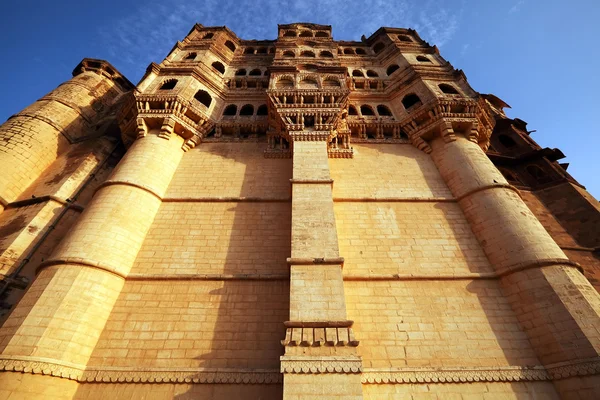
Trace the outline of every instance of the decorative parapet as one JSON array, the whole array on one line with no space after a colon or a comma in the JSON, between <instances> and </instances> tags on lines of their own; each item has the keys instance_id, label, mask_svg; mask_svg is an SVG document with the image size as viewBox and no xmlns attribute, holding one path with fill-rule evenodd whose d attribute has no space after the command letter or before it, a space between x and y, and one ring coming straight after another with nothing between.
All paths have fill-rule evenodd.
<instances>
[{"instance_id":1,"label":"decorative parapet","mask_svg":"<svg viewBox=\"0 0 600 400\"><path fill-rule=\"evenodd\" d=\"M281 373L309 374L330 373L362 373L362 361L360 357L356 356L343 357L327 356L320 357L316 356L281 356Z\"/></svg>"},{"instance_id":2,"label":"decorative parapet","mask_svg":"<svg viewBox=\"0 0 600 400\"><path fill-rule=\"evenodd\" d=\"M291 131L289 135L292 141L325 141L329 140L330 135L330 131Z\"/></svg>"}]
</instances>

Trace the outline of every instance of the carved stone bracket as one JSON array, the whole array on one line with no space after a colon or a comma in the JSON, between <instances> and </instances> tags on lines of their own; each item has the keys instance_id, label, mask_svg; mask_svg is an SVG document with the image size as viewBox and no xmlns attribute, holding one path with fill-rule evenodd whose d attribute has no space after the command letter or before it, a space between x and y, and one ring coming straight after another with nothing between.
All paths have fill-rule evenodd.
<instances>
[{"instance_id":1,"label":"carved stone bracket","mask_svg":"<svg viewBox=\"0 0 600 400\"><path fill-rule=\"evenodd\" d=\"M148 132L148 129L146 123L143 118L137 118L136 121L137 134L136 138L142 138L146 136Z\"/></svg>"},{"instance_id":2,"label":"carved stone bracket","mask_svg":"<svg viewBox=\"0 0 600 400\"><path fill-rule=\"evenodd\" d=\"M362 373L362 362L360 357L343 357L325 356L321 357L301 356L281 356L281 367L280 372L285 373L310 374L327 373Z\"/></svg>"},{"instance_id":3,"label":"carved stone bracket","mask_svg":"<svg viewBox=\"0 0 600 400\"><path fill-rule=\"evenodd\" d=\"M432 152L432 148L420 137L416 136L412 136L410 139L413 145L419 149L427 154L429 154Z\"/></svg>"},{"instance_id":4,"label":"carved stone bracket","mask_svg":"<svg viewBox=\"0 0 600 400\"><path fill-rule=\"evenodd\" d=\"M286 338L280 342L285 346L312 346L316 347L323 346L346 346L355 347L359 345L359 341L356 340L352 328L351 328L353 321L335 321L313 322L289 321L283 324L286 326Z\"/></svg>"}]
</instances>

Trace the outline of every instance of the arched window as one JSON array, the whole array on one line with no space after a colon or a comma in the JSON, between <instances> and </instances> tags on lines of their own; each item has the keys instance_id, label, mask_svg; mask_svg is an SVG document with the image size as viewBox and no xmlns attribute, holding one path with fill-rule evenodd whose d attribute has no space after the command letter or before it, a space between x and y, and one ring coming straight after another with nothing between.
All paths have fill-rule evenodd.
<instances>
[{"instance_id":1,"label":"arched window","mask_svg":"<svg viewBox=\"0 0 600 400\"><path fill-rule=\"evenodd\" d=\"M328 33L324 31L318 31L317 33L316 31L315 37L322 37L326 38L329 37Z\"/></svg>"},{"instance_id":2,"label":"arched window","mask_svg":"<svg viewBox=\"0 0 600 400\"><path fill-rule=\"evenodd\" d=\"M214 35L211 31L210 33L207 33L202 39L206 40L207 39L211 39L215 36Z\"/></svg>"},{"instance_id":3,"label":"arched window","mask_svg":"<svg viewBox=\"0 0 600 400\"><path fill-rule=\"evenodd\" d=\"M254 109L253 105L249 104L245 104L241 109L239 115L242 116L252 116L254 113Z\"/></svg>"},{"instance_id":4,"label":"arched window","mask_svg":"<svg viewBox=\"0 0 600 400\"><path fill-rule=\"evenodd\" d=\"M299 37L313 37L312 32L307 30L305 30L300 33Z\"/></svg>"},{"instance_id":5,"label":"arched window","mask_svg":"<svg viewBox=\"0 0 600 400\"><path fill-rule=\"evenodd\" d=\"M225 70L225 68L223 64L217 61L216 61L212 63L212 67L214 68L222 74L224 74Z\"/></svg>"},{"instance_id":6,"label":"arched window","mask_svg":"<svg viewBox=\"0 0 600 400\"><path fill-rule=\"evenodd\" d=\"M344 54L349 55L354 55L355 53L353 49L349 48L345 48L343 51Z\"/></svg>"},{"instance_id":7,"label":"arched window","mask_svg":"<svg viewBox=\"0 0 600 400\"><path fill-rule=\"evenodd\" d=\"M251 76L258 76L262 75L262 73L260 69L254 69L249 72L250 77Z\"/></svg>"},{"instance_id":8,"label":"arched window","mask_svg":"<svg viewBox=\"0 0 600 400\"><path fill-rule=\"evenodd\" d=\"M286 31L283 35L283 37L296 37L296 32L294 31Z\"/></svg>"},{"instance_id":9,"label":"arched window","mask_svg":"<svg viewBox=\"0 0 600 400\"><path fill-rule=\"evenodd\" d=\"M349 105L348 110L348 115L358 115L356 108L352 105Z\"/></svg>"},{"instance_id":10,"label":"arched window","mask_svg":"<svg viewBox=\"0 0 600 400\"><path fill-rule=\"evenodd\" d=\"M393 64L389 66L386 71L386 74L389 76L399 69L399 66L395 64Z\"/></svg>"},{"instance_id":11,"label":"arched window","mask_svg":"<svg viewBox=\"0 0 600 400\"><path fill-rule=\"evenodd\" d=\"M327 58L333 58L333 54L331 52L327 51L321 51L319 55L320 57Z\"/></svg>"},{"instance_id":12,"label":"arched window","mask_svg":"<svg viewBox=\"0 0 600 400\"><path fill-rule=\"evenodd\" d=\"M512 148L516 146L517 145L515 141L509 136L504 134L500 134L498 138L499 142L505 147L508 148Z\"/></svg>"},{"instance_id":13,"label":"arched window","mask_svg":"<svg viewBox=\"0 0 600 400\"><path fill-rule=\"evenodd\" d=\"M374 116L375 114L373 110L370 106L366 105L363 105L360 107L361 113L364 116Z\"/></svg>"},{"instance_id":14,"label":"arched window","mask_svg":"<svg viewBox=\"0 0 600 400\"><path fill-rule=\"evenodd\" d=\"M403 42L412 42L412 40L409 36L405 35L398 35L398 39Z\"/></svg>"},{"instance_id":15,"label":"arched window","mask_svg":"<svg viewBox=\"0 0 600 400\"><path fill-rule=\"evenodd\" d=\"M380 42L376 44L375 45L373 48L374 52L377 54L384 50L385 46L383 43Z\"/></svg>"},{"instance_id":16,"label":"arched window","mask_svg":"<svg viewBox=\"0 0 600 400\"><path fill-rule=\"evenodd\" d=\"M527 173L539 183L547 183L551 181L552 179L548 174L539 167L536 165L530 165L526 167L526 169Z\"/></svg>"},{"instance_id":17,"label":"arched window","mask_svg":"<svg viewBox=\"0 0 600 400\"><path fill-rule=\"evenodd\" d=\"M302 51L300 55L302 57L315 57L315 53L311 51Z\"/></svg>"},{"instance_id":18,"label":"arched window","mask_svg":"<svg viewBox=\"0 0 600 400\"><path fill-rule=\"evenodd\" d=\"M417 56L417 61L420 62L425 62L430 63L431 61L430 59L424 56Z\"/></svg>"},{"instance_id":19,"label":"arched window","mask_svg":"<svg viewBox=\"0 0 600 400\"><path fill-rule=\"evenodd\" d=\"M404 108L408 110L409 108L418 104L421 104L421 101L419 97L415 94L409 94L403 98L402 103L404 107Z\"/></svg>"},{"instance_id":20,"label":"arched window","mask_svg":"<svg viewBox=\"0 0 600 400\"><path fill-rule=\"evenodd\" d=\"M199 102L204 105L208 108L212 102L212 99L209 93L203 90L198 90L195 95L194 98Z\"/></svg>"},{"instance_id":21,"label":"arched window","mask_svg":"<svg viewBox=\"0 0 600 400\"><path fill-rule=\"evenodd\" d=\"M257 49L256 53L259 54L267 54L267 48L265 47L261 47Z\"/></svg>"},{"instance_id":22,"label":"arched window","mask_svg":"<svg viewBox=\"0 0 600 400\"><path fill-rule=\"evenodd\" d=\"M354 77L364 77L364 73L363 75L362 71L358 70L353 70L352 75Z\"/></svg>"},{"instance_id":23,"label":"arched window","mask_svg":"<svg viewBox=\"0 0 600 400\"><path fill-rule=\"evenodd\" d=\"M229 104L225 109L223 113L224 116L235 116L237 113L237 105L233 104Z\"/></svg>"},{"instance_id":24,"label":"arched window","mask_svg":"<svg viewBox=\"0 0 600 400\"><path fill-rule=\"evenodd\" d=\"M365 55L366 53L366 51L365 50L361 48L357 48L356 50L356 54L359 55Z\"/></svg>"},{"instance_id":25,"label":"arched window","mask_svg":"<svg viewBox=\"0 0 600 400\"><path fill-rule=\"evenodd\" d=\"M177 79L166 79L168 80L164 81L159 90L170 90L174 89L178 81Z\"/></svg>"},{"instance_id":26,"label":"arched window","mask_svg":"<svg viewBox=\"0 0 600 400\"><path fill-rule=\"evenodd\" d=\"M458 92L452 85L446 84L440 84L438 86L441 91L446 94L458 94Z\"/></svg>"},{"instance_id":27,"label":"arched window","mask_svg":"<svg viewBox=\"0 0 600 400\"><path fill-rule=\"evenodd\" d=\"M293 57L291 58L295 57L295 55L293 51L284 51L283 54L284 57Z\"/></svg>"},{"instance_id":28,"label":"arched window","mask_svg":"<svg viewBox=\"0 0 600 400\"><path fill-rule=\"evenodd\" d=\"M370 77L376 77L380 76L376 72L372 70L368 70L367 72L367 76Z\"/></svg>"},{"instance_id":29,"label":"arched window","mask_svg":"<svg viewBox=\"0 0 600 400\"><path fill-rule=\"evenodd\" d=\"M393 116L390 110L387 106L383 105L378 105L377 108L377 113L381 116Z\"/></svg>"},{"instance_id":30,"label":"arched window","mask_svg":"<svg viewBox=\"0 0 600 400\"><path fill-rule=\"evenodd\" d=\"M236 45L235 47L234 43L229 40L228 39L225 43L225 46L231 50L233 53L236 49Z\"/></svg>"},{"instance_id":31,"label":"arched window","mask_svg":"<svg viewBox=\"0 0 600 400\"><path fill-rule=\"evenodd\" d=\"M255 49L253 47L249 47L244 49L244 54L254 54Z\"/></svg>"},{"instance_id":32,"label":"arched window","mask_svg":"<svg viewBox=\"0 0 600 400\"><path fill-rule=\"evenodd\" d=\"M186 55L185 60L194 60L196 58L197 54L196 52L191 52Z\"/></svg>"},{"instance_id":33,"label":"arched window","mask_svg":"<svg viewBox=\"0 0 600 400\"><path fill-rule=\"evenodd\" d=\"M235 73L236 76L245 76L247 72L246 69L238 69Z\"/></svg>"},{"instance_id":34,"label":"arched window","mask_svg":"<svg viewBox=\"0 0 600 400\"><path fill-rule=\"evenodd\" d=\"M331 78L326 78L323 82L323 86L326 87L341 87L340 81L334 78L330 77Z\"/></svg>"},{"instance_id":35,"label":"arched window","mask_svg":"<svg viewBox=\"0 0 600 400\"><path fill-rule=\"evenodd\" d=\"M280 89L283 88L293 88L294 86L294 81L291 79L286 77L279 79L276 83L276 88Z\"/></svg>"},{"instance_id":36,"label":"arched window","mask_svg":"<svg viewBox=\"0 0 600 400\"><path fill-rule=\"evenodd\" d=\"M262 104L264 105L260 105L257 110L257 115L261 116L265 116L268 115L268 108L266 104Z\"/></svg>"}]
</instances>

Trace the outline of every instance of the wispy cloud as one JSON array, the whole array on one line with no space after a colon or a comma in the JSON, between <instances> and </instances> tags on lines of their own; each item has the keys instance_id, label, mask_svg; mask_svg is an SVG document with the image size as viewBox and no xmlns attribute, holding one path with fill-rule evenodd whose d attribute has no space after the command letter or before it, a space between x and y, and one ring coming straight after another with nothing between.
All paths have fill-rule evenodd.
<instances>
[{"instance_id":1,"label":"wispy cloud","mask_svg":"<svg viewBox=\"0 0 600 400\"><path fill-rule=\"evenodd\" d=\"M525 4L525 0L520 0L512 6L509 10L508 13L511 14L518 12L523 5Z\"/></svg>"},{"instance_id":2,"label":"wispy cloud","mask_svg":"<svg viewBox=\"0 0 600 400\"><path fill-rule=\"evenodd\" d=\"M460 53L461 56L465 56L467 53L470 46L470 43L466 43L462 45Z\"/></svg>"},{"instance_id":3,"label":"wispy cloud","mask_svg":"<svg viewBox=\"0 0 600 400\"><path fill-rule=\"evenodd\" d=\"M150 61L161 61L177 40L181 40L197 21L205 26L226 25L240 37L246 39L275 39L277 32L277 23L310 22L332 25L335 39L358 40L362 34L369 35L382 26L391 26L413 28L417 30L422 38L440 47L451 40L458 28L463 7L456 8L456 2L450 5L442 0L417 1L413 0L375 0L367 2L355 0L264 0L260 2L245 0L172 0L167 3L156 0L149 0L134 13L115 20L108 25L100 27L100 34L107 47L108 55L122 67L123 72L136 79Z\"/></svg>"}]
</instances>

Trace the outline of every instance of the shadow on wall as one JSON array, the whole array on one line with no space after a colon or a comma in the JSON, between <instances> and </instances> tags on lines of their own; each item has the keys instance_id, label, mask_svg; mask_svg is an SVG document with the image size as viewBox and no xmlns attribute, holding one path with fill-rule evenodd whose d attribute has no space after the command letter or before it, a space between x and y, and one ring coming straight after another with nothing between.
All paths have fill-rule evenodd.
<instances>
[{"instance_id":1,"label":"shadow on wall","mask_svg":"<svg viewBox=\"0 0 600 400\"><path fill-rule=\"evenodd\" d=\"M283 387L279 370L279 358L283 353L283 346L279 343L285 334L283 322L288 319L289 307L289 280L286 259L291 253L291 204L289 198L284 201L215 203L224 205L221 212L233 215L227 246L227 252L222 269L217 264L212 272L227 275L278 275L277 280L228 280L215 282L215 289L210 291L210 301L215 300L214 328L210 334L210 351L197 356L198 366L207 371L220 368L224 372L231 372L227 383L201 384L207 377L206 373L192 374L190 378L201 383L192 386L183 393L176 394L174 398L181 400L203 397L215 399L282 399ZM231 192L224 196L265 199L281 197L265 189L273 185L288 185L291 174L291 161L275 177L264 169L278 160L264 159L262 152L265 144L250 144L242 143L207 144L191 151L206 151L211 156L225 159L227 164L243 164L243 182L237 193ZM253 370L269 371L264 376L238 373ZM272 247L264 243L274 242L280 245L283 251L273 251ZM235 146L252 148L253 154L248 156L248 151L236 151ZM201 207L210 206L203 203L194 203ZM226 182L216 182L218 187ZM266 270L265 265L275 269Z\"/></svg>"},{"instance_id":2,"label":"shadow on wall","mask_svg":"<svg viewBox=\"0 0 600 400\"><path fill-rule=\"evenodd\" d=\"M283 353L281 342L285 334L283 322L289 318L289 279L286 258L290 256L291 236L291 205L289 197L289 180L291 176L291 160L264 159L263 152L267 144L237 141L226 143L203 143L185 153L166 195L150 229L132 270L132 274L171 275L170 280L135 278L126 282L88 365L103 368L149 370L167 374L185 370L185 383L122 384L114 385L99 383L80 385L75 398L145 397L157 399L280 399L284 396L278 359ZM254 198L254 201L224 201L218 197ZM169 256L151 261L155 252ZM117 349L112 343L118 341L124 345ZM212 275L207 280L197 275ZM178 275L189 275L180 279L172 278Z\"/></svg>"}]
</instances>

